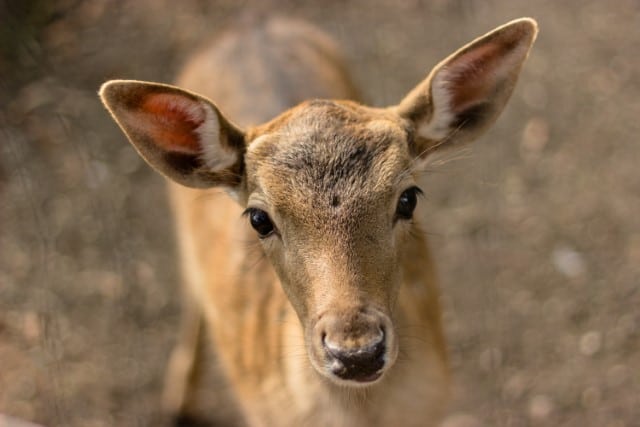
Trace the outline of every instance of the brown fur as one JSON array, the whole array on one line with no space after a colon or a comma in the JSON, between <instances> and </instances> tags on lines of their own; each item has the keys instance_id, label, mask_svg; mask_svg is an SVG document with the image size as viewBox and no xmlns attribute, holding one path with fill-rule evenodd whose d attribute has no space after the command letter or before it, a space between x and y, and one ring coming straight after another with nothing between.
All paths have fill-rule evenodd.
<instances>
[{"instance_id":1,"label":"brown fur","mask_svg":"<svg viewBox=\"0 0 640 427\"><path fill-rule=\"evenodd\" d=\"M431 75L398 105L385 109L365 107L353 101L325 100L300 101L316 98L350 99L356 95L336 50L325 36L305 24L274 19L264 25L227 34L188 63L177 84L215 100L247 130L235 126L206 98L168 86L121 80L105 84L100 96L135 146L151 165L170 178L195 189L170 184L190 310L186 312L182 338L170 363L165 404L172 413L181 412L190 395L188 376L195 363L198 330L202 313L220 362L249 426L427 426L436 424L444 410L448 392L448 371L436 282L426 242L417 219L399 218L396 211L400 195L418 181L419 163L434 149L472 139L495 120L510 94L537 31L532 20L517 20L463 48L435 68ZM335 370L335 353L354 355L375 347L384 363L375 376L360 375L357 380L339 377ZM276 230L260 240L242 214L245 207L266 211ZM224 186L232 198L217 190L196 189L211 186Z\"/></svg>"}]
</instances>

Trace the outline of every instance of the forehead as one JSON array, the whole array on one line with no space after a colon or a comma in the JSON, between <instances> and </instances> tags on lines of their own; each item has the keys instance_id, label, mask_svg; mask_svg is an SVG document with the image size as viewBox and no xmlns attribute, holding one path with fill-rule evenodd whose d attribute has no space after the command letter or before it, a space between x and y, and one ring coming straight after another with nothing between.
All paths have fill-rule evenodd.
<instances>
[{"instance_id":1,"label":"forehead","mask_svg":"<svg viewBox=\"0 0 640 427\"><path fill-rule=\"evenodd\" d=\"M311 101L298 106L253 132L259 135L249 145L246 165L257 182L249 183L265 193L270 202L281 206L307 204L334 207L372 203L386 194L392 192L408 172L409 162L407 139L408 132L401 121L386 110L368 108L349 102L327 101Z\"/></svg>"}]
</instances>

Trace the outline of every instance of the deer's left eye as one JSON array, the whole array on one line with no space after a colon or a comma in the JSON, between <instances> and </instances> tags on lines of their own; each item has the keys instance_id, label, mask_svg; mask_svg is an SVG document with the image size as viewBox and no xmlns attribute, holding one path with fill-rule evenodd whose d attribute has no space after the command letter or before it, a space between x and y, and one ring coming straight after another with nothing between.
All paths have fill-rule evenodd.
<instances>
[{"instance_id":1,"label":"deer's left eye","mask_svg":"<svg viewBox=\"0 0 640 427\"><path fill-rule=\"evenodd\" d=\"M422 194L422 192L419 188L414 186L407 189L400 195L397 205L396 210L396 219L408 220L412 218L415 208L417 204L417 198L418 194Z\"/></svg>"}]
</instances>

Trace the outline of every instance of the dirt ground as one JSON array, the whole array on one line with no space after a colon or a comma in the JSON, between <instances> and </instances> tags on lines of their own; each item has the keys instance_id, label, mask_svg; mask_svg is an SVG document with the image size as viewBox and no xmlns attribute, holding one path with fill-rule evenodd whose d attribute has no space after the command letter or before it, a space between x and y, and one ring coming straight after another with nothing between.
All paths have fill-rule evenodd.
<instances>
[{"instance_id":1,"label":"dirt ground","mask_svg":"<svg viewBox=\"0 0 640 427\"><path fill-rule=\"evenodd\" d=\"M262 8L305 18L331 33L344 49L355 78L369 102L380 107L398 101L436 62L467 41L513 18L530 15L539 21L541 33L508 108L493 129L475 144L428 173L423 210L439 272L456 391L445 427L542 426L640 427L640 140L640 4L637 0L619 1L407 0L298 2L294 1L101 0L71 1L0 1L0 413L52 426L156 426L163 370L177 329L179 303L173 231L162 182L137 156L97 100L96 89L108 78L129 78L169 82L186 55L247 9ZM224 387L215 382L204 390L217 418L220 425L232 425L232 412L224 405Z\"/></svg>"}]
</instances>

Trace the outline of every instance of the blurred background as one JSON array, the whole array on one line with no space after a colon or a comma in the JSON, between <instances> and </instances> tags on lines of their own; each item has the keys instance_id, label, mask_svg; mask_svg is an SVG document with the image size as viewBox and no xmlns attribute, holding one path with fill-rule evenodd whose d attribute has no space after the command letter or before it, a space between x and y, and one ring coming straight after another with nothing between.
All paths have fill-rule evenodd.
<instances>
[{"instance_id":1,"label":"blurred background","mask_svg":"<svg viewBox=\"0 0 640 427\"><path fill-rule=\"evenodd\" d=\"M95 92L103 81L114 77L170 82L186 56L246 11L258 8L307 19L337 39L367 102L380 107L395 103L441 59L466 42L515 17L530 16L538 20L541 32L508 107L493 129L471 147L458 152L426 174L422 210L439 271L455 393L445 427L540 426L620 427L640 425L640 34L640 3L636 0L597 1L431 0L320 1L86 0L0 1L0 413L52 426L156 426L162 377L177 328L179 299L173 231L162 179L141 161L100 104ZM221 425L233 425L233 410L224 401L225 388L214 381L203 385L203 409L212 405Z\"/></svg>"}]
</instances>

